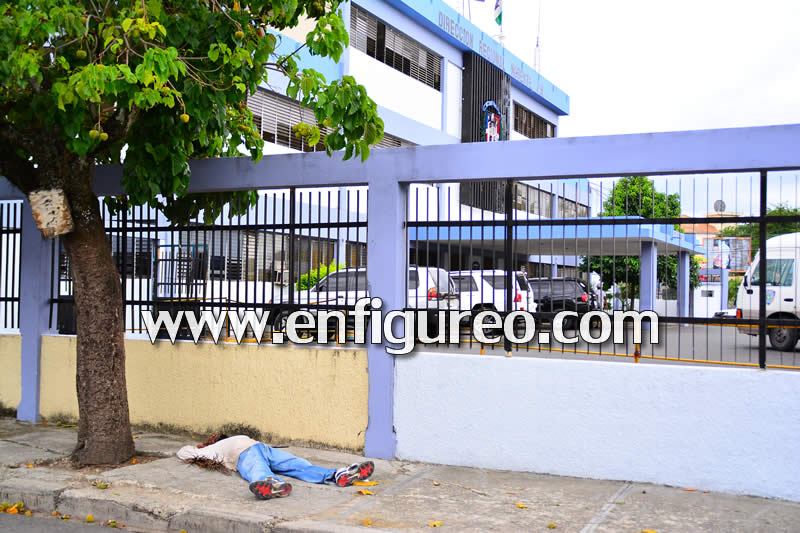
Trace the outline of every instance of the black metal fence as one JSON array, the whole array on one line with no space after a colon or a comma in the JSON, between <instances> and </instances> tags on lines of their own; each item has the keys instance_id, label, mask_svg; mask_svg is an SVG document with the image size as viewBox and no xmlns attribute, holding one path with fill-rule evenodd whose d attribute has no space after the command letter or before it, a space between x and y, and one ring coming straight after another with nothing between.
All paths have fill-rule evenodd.
<instances>
[{"instance_id":1,"label":"black metal fence","mask_svg":"<svg viewBox=\"0 0 800 533\"><path fill-rule=\"evenodd\" d=\"M312 297L314 282L335 271L355 269L363 273L366 262L366 188L351 187L327 189L293 189L262 191L256 204L247 213L230 217L224 215L208 226L200 216L186 225L172 226L154 209L138 206L117 217L104 212L104 218L114 258L121 276L127 332L145 333L141 311L168 311L173 317L178 312L249 310L268 314L270 326L290 311L300 309L347 309L353 305L336 297L349 289L347 282L333 293L332 301L321 302ZM69 261L62 249L60 253L57 292L51 303L57 304L57 328L60 333L76 333ZM183 326L178 338L188 338L190 331Z\"/></svg>"},{"instance_id":2,"label":"black metal fence","mask_svg":"<svg viewBox=\"0 0 800 533\"><path fill-rule=\"evenodd\" d=\"M460 183L410 186L407 218L408 309L453 310L466 313L459 325L459 344L429 344L416 349L593 359L610 358L789 368L800 367L795 349L800 333L800 286L794 265L800 260L800 186L798 172L754 172L744 173L573 179L481 181L462 191ZM322 189L293 189L262 191L257 205L244 215L221 218L208 226L199 219L182 226L171 226L155 210L139 207L106 220L112 251L121 274L128 332L145 333L140 311L252 310L269 313L267 341L292 310L353 310L356 301L367 295L367 187ZM620 339L593 343L584 336L574 341L584 316L590 315L588 335L597 338L605 316L628 310L654 310L658 316L659 342L650 343L646 322L642 342L634 340L629 319ZM524 342L503 333L496 342L479 342L470 328L477 313L490 309L506 316L515 310L533 318L538 333ZM59 332L75 332L69 262L61 255L56 294L52 297ZM554 340L553 321L564 310L578 313L564 322L568 341ZM343 343L352 340L351 322L343 332L334 327L330 335ZM3 237L19 233L4 223ZM4 292L4 306L19 302ZM1 279L14 286L13 273ZM435 320L426 333L437 334Z\"/></svg>"},{"instance_id":3,"label":"black metal fence","mask_svg":"<svg viewBox=\"0 0 800 533\"><path fill-rule=\"evenodd\" d=\"M800 288L794 265L800 258L800 184L797 172L756 172L746 173L531 181L520 179L493 183L491 191L475 195L481 202L470 202L458 184L420 185L412 187L408 216L410 264L439 266L449 271L459 292L459 310L469 313L461 322L460 347L451 349L491 352L579 358L628 357L636 360L705 362L726 364L798 368L795 346L800 335ZM626 320L623 342L586 342L586 336L570 342L554 342L552 326L556 313L567 310L579 314L563 322L571 340L586 314L590 335L598 337L603 313L611 318L614 311L654 309L658 317L659 343L650 343L647 319L642 342L633 342L630 319ZM496 342L478 342L468 327L480 311L494 310L504 317L515 310L532 315L538 333L522 344L502 334ZM765 260L758 261L757 252L769 238ZM432 344L424 349L444 349Z\"/></svg>"},{"instance_id":4,"label":"black metal fence","mask_svg":"<svg viewBox=\"0 0 800 533\"><path fill-rule=\"evenodd\" d=\"M0 330L17 330L19 326L20 280L20 258L21 222L22 203L18 201L0 201Z\"/></svg>"}]
</instances>

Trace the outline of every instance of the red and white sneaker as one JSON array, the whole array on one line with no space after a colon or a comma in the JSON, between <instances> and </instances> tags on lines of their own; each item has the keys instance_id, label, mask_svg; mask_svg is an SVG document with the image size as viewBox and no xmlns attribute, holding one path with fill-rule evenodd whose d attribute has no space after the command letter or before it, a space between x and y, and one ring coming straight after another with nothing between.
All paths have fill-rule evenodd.
<instances>
[{"instance_id":1,"label":"red and white sneaker","mask_svg":"<svg viewBox=\"0 0 800 533\"><path fill-rule=\"evenodd\" d=\"M288 483L278 481L271 477L269 477L264 480L254 481L249 486L250 491L259 499L264 500L275 498L288 496L292 490L292 486Z\"/></svg>"},{"instance_id":2,"label":"red and white sneaker","mask_svg":"<svg viewBox=\"0 0 800 533\"><path fill-rule=\"evenodd\" d=\"M354 463L348 467L340 469L334 474L334 480L336 484L342 487L346 487L351 485L356 481L368 479L374 471L374 463L370 461L359 463Z\"/></svg>"}]
</instances>

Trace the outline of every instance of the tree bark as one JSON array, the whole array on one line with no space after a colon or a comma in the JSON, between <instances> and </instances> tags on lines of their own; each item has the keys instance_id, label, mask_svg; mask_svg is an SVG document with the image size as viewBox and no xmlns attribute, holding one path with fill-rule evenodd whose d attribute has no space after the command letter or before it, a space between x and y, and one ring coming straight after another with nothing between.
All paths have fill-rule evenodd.
<instances>
[{"instance_id":1,"label":"tree bark","mask_svg":"<svg viewBox=\"0 0 800 533\"><path fill-rule=\"evenodd\" d=\"M131 433L127 393L124 339L124 317L120 276L115 264L100 213L99 203L91 188L93 173L93 165L80 165L79 172L89 174L81 177L74 176L69 182L72 186L66 191L74 223L74 231L62 238L72 270L74 299L77 322L77 356L76 385L79 410L78 443L72 457L81 465L119 464L132 457L135 450Z\"/></svg>"}]
</instances>

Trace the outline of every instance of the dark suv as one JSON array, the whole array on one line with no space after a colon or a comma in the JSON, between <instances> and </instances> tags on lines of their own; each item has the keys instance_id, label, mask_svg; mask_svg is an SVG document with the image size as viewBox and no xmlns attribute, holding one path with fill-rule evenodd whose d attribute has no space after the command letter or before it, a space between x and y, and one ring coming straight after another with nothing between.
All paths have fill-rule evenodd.
<instances>
[{"instance_id":1,"label":"dark suv","mask_svg":"<svg viewBox=\"0 0 800 533\"><path fill-rule=\"evenodd\" d=\"M531 278L529 283L533 291L534 299L538 306L537 312L544 313L556 313L562 311L573 311L582 314L599 309L593 292L589 291L583 281L575 278Z\"/></svg>"}]
</instances>

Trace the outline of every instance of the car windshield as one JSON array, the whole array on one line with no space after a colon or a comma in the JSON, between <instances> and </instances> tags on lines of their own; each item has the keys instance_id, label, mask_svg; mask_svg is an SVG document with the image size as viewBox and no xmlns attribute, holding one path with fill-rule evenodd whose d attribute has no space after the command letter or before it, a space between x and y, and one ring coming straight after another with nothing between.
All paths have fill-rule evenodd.
<instances>
[{"instance_id":1,"label":"car windshield","mask_svg":"<svg viewBox=\"0 0 800 533\"><path fill-rule=\"evenodd\" d=\"M792 286L793 282L794 259L771 259L767 258L767 285L776 286ZM758 285L760 281L760 270L757 262L752 271L753 272L751 282L752 285Z\"/></svg>"},{"instance_id":2,"label":"car windshield","mask_svg":"<svg viewBox=\"0 0 800 533\"><path fill-rule=\"evenodd\" d=\"M455 292L455 286L447 270L432 268L428 270L429 276L438 292L443 293Z\"/></svg>"},{"instance_id":3,"label":"car windshield","mask_svg":"<svg viewBox=\"0 0 800 533\"><path fill-rule=\"evenodd\" d=\"M477 285L471 275L453 275L452 278L459 292L468 292L477 291Z\"/></svg>"},{"instance_id":4,"label":"car windshield","mask_svg":"<svg viewBox=\"0 0 800 533\"><path fill-rule=\"evenodd\" d=\"M536 298L575 298L584 291L580 290L577 282L573 280L534 280L530 282L533 288Z\"/></svg>"}]
</instances>

